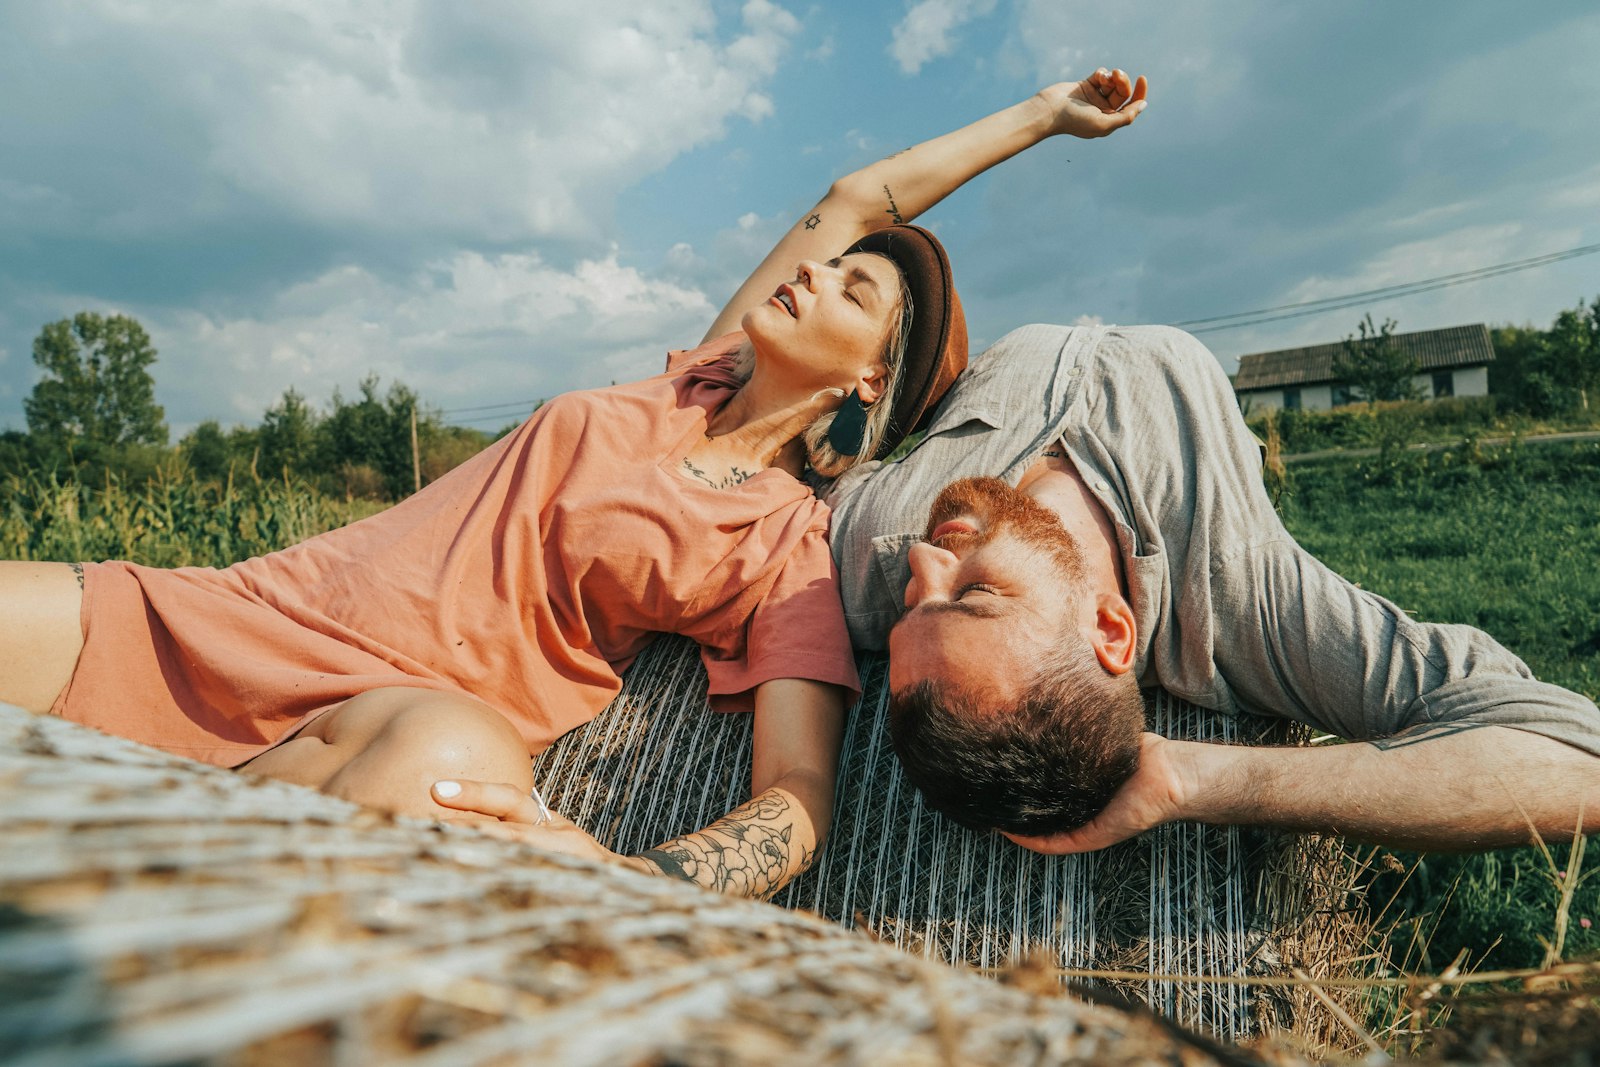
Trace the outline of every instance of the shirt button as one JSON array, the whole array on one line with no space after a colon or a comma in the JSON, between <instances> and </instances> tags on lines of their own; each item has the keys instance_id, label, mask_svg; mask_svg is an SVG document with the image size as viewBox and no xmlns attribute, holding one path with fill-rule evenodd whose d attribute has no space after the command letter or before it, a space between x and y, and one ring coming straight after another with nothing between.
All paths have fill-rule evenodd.
<instances>
[{"instance_id":1,"label":"shirt button","mask_svg":"<svg viewBox=\"0 0 1600 1067\"><path fill-rule=\"evenodd\" d=\"M1101 493L1105 493L1108 492L1109 488L1108 484L1103 480L1097 480L1094 483L1095 489Z\"/></svg>"}]
</instances>

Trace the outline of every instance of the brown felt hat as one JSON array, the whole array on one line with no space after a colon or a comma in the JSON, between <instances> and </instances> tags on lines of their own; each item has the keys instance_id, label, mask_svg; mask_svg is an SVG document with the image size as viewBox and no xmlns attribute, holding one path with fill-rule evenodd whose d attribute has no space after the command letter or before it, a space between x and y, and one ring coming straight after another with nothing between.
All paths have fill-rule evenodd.
<instances>
[{"instance_id":1,"label":"brown felt hat","mask_svg":"<svg viewBox=\"0 0 1600 1067\"><path fill-rule=\"evenodd\" d=\"M907 435L919 429L968 363L968 338L963 309L952 280L948 255L939 241L927 230L913 225L897 225L873 232L851 246L844 254L875 253L890 257L902 271L912 298L912 318L907 346L898 374L900 381L887 435L873 458L884 459Z\"/></svg>"}]
</instances>

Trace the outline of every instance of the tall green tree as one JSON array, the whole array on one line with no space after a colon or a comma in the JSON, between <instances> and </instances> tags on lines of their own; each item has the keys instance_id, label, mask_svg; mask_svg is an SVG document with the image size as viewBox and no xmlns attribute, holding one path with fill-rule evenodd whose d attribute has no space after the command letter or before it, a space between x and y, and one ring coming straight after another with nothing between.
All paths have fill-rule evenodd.
<instances>
[{"instance_id":1,"label":"tall green tree","mask_svg":"<svg viewBox=\"0 0 1600 1067\"><path fill-rule=\"evenodd\" d=\"M1577 308L1562 310L1547 336L1552 374L1557 374L1577 392L1578 403L1585 411L1589 410L1591 397L1600 385L1600 296L1590 305L1579 304Z\"/></svg>"},{"instance_id":2,"label":"tall green tree","mask_svg":"<svg viewBox=\"0 0 1600 1067\"><path fill-rule=\"evenodd\" d=\"M386 492L395 500L408 495L414 486L411 432L412 414L416 413L419 443L426 452L441 433L438 414L420 405L418 395L403 383L395 382L380 396L378 376L370 375L359 383L360 397L352 402L336 391L332 401L332 409L323 425L324 440L334 467L367 467L381 477Z\"/></svg>"},{"instance_id":3,"label":"tall green tree","mask_svg":"<svg viewBox=\"0 0 1600 1067\"><path fill-rule=\"evenodd\" d=\"M1562 311L1547 331L1528 326L1496 328L1492 333L1496 359L1490 365L1490 389L1503 407L1542 417L1580 408L1587 412L1595 408L1600 389L1600 297L1591 303Z\"/></svg>"},{"instance_id":4,"label":"tall green tree","mask_svg":"<svg viewBox=\"0 0 1600 1067\"><path fill-rule=\"evenodd\" d=\"M263 476L276 476L284 474L305 474L319 465L320 451L319 431L320 417L303 395L291 387L282 396L278 403L267 409L257 431L258 469Z\"/></svg>"},{"instance_id":5,"label":"tall green tree","mask_svg":"<svg viewBox=\"0 0 1600 1067\"><path fill-rule=\"evenodd\" d=\"M216 420L204 420L180 440L179 447L195 476L204 479L220 479L227 473L230 457L227 437Z\"/></svg>"},{"instance_id":6,"label":"tall green tree","mask_svg":"<svg viewBox=\"0 0 1600 1067\"><path fill-rule=\"evenodd\" d=\"M1381 326L1375 326L1369 312L1359 324L1359 336L1351 335L1343 341L1341 353L1335 358L1333 369L1338 379L1360 398L1372 403L1391 400L1413 400L1422 397L1414 379L1419 369L1418 361L1395 344L1392 337L1396 323L1388 318Z\"/></svg>"},{"instance_id":7,"label":"tall green tree","mask_svg":"<svg viewBox=\"0 0 1600 1067\"><path fill-rule=\"evenodd\" d=\"M154 401L154 380L149 370L158 355L143 327L130 316L83 313L45 326L33 345L33 360L45 373L24 403L29 432L43 447L56 451L105 451L133 445L164 445L169 437L162 407Z\"/></svg>"}]
</instances>

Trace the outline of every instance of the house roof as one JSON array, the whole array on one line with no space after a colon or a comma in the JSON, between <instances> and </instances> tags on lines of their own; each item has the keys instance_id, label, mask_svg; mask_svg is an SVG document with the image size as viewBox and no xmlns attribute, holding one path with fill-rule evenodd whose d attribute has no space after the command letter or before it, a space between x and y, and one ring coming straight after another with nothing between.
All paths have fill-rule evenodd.
<instances>
[{"instance_id":1,"label":"house roof","mask_svg":"<svg viewBox=\"0 0 1600 1067\"><path fill-rule=\"evenodd\" d=\"M1342 341L1319 345L1243 355L1233 384L1238 391L1335 382L1334 361L1343 351ZM1392 335L1393 344L1417 359L1420 372L1483 365L1493 361L1494 354L1487 325L1480 323L1439 329Z\"/></svg>"}]
</instances>

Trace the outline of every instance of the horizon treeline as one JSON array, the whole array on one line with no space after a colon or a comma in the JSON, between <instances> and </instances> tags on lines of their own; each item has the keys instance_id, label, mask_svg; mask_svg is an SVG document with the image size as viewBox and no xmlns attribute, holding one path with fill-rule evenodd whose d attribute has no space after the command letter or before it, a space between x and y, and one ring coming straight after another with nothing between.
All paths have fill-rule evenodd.
<instances>
[{"instance_id":1,"label":"horizon treeline","mask_svg":"<svg viewBox=\"0 0 1600 1067\"><path fill-rule=\"evenodd\" d=\"M33 345L34 360L45 373L24 403L29 429L0 431L0 477L33 475L94 485L113 480L132 486L159 478L224 482L240 479L291 479L346 498L391 501L401 498L474 455L511 426L494 433L445 424L438 410L400 380L383 387L375 373L358 381L352 397L337 388L325 406L316 404L292 386L264 411L258 424L224 427L217 419L206 419L172 445L162 407L155 402L153 366L157 353L141 325L129 316L83 313L45 326Z\"/></svg>"},{"instance_id":2,"label":"horizon treeline","mask_svg":"<svg viewBox=\"0 0 1600 1067\"><path fill-rule=\"evenodd\" d=\"M348 499L396 501L472 456L516 423L493 433L445 424L440 411L399 380L382 389L378 375L361 378L352 397L337 388L327 403L319 406L292 386L267 408L257 424L225 426L208 418L172 445L163 410L154 398L156 351L143 327L131 316L82 313L44 326L33 344L33 359L43 373L25 402L28 429L0 431L0 478L27 475L95 485L113 479L129 485L178 476L220 482L241 478L297 480ZM1541 417L1600 413L1600 299L1560 312L1549 328L1503 325L1490 328L1496 357L1489 370L1489 393L1497 412ZM1393 321L1374 332L1368 317L1360 340L1348 338L1346 347L1386 345Z\"/></svg>"}]
</instances>

